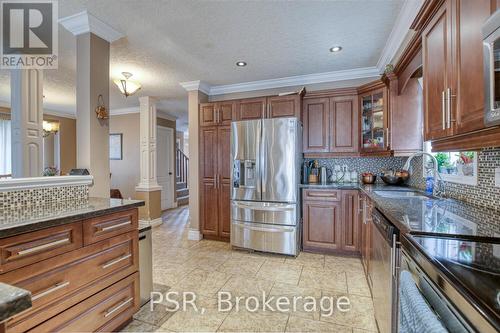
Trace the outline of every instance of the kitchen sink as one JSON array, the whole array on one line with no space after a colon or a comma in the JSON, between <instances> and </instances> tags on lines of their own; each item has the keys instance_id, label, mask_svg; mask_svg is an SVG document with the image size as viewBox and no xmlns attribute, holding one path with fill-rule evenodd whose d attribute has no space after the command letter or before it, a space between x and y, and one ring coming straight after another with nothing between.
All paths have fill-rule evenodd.
<instances>
[{"instance_id":1,"label":"kitchen sink","mask_svg":"<svg viewBox=\"0 0 500 333\"><path fill-rule=\"evenodd\" d=\"M396 199L401 198L406 198L423 199L427 199L429 198L423 195L419 192L413 191L392 191L394 190L387 191L381 190L377 190L373 192L379 196L385 198L392 198Z\"/></svg>"}]
</instances>

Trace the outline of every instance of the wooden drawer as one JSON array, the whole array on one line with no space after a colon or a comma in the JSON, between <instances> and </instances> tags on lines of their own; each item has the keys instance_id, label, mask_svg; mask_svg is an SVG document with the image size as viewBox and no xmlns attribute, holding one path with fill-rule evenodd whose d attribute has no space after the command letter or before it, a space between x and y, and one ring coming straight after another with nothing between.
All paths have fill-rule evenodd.
<instances>
[{"instance_id":1,"label":"wooden drawer","mask_svg":"<svg viewBox=\"0 0 500 333\"><path fill-rule=\"evenodd\" d=\"M82 222L69 224L45 229L3 239L0 239L0 274L56 256L82 247Z\"/></svg>"},{"instance_id":2,"label":"wooden drawer","mask_svg":"<svg viewBox=\"0 0 500 333\"><path fill-rule=\"evenodd\" d=\"M29 331L30 332L53 332L57 331L72 332L86 332L105 331L107 332L115 330L132 317L135 312L139 310L139 273L135 273L72 307Z\"/></svg>"},{"instance_id":3,"label":"wooden drawer","mask_svg":"<svg viewBox=\"0 0 500 333\"><path fill-rule=\"evenodd\" d=\"M92 285L110 277L116 276L115 281L138 271L138 231L121 235L113 238L52 259L15 270L0 276L1 281L10 284L32 291L32 308L9 321L8 326L10 332L24 331L38 324L65 309L58 305L63 302L75 304L89 295L82 291ZM94 293L100 290L94 290Z\"/></svg>"},{"instance_id":4,"label":"wooden drawer","mask_svg":"<svg viewBox=\"0 0 500 333\"><path fill-rule=\"evenodd\" d=\"M94 218L83 222L83 233L84 245L88 245L121 234L138 229L138 212L137 208L129 210L115 213L104 216Z\"/></svg>"},{"instance_id":5,"label":"wooden drawer","mask_svg":"<svg viewBox=\"0 0 500 333\"><path fill-rule=\"evenodd\" d=\"M339 190L333 190L313 189L305 189L307 190L303 190L303 200L306 201L340 201L341 199L341 191Z\"/></svg>"}]
</instances>

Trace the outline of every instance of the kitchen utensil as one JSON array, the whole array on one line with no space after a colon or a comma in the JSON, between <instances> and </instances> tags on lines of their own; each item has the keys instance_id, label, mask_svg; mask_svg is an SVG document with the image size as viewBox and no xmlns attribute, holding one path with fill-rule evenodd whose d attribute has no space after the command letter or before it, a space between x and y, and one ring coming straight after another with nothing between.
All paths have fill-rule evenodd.
<instances>
[{"instance_id":1,"label":"kitchen utensil","mask_svg":"<svg viewBox=\"0 0 500 333\"><path fill-rule=\"evenodd\" d=\"M327 182L327 171L326 167L321 167L320 170L320 180L321 184L326 184Z\"/></svg>"},{"instance_id":2,"label":"kitchen utensil","mask_svg":"<svg viewBox=\"0 0 500 333\"><path fill-rule=\"evenodd\" d=\"M395 171L390 170L388 171L384 171L381 176L381 178L386 184L391 185L402 185L407 182L410 177L409 173L405 170Z\"/></svg>"}]
</instances>

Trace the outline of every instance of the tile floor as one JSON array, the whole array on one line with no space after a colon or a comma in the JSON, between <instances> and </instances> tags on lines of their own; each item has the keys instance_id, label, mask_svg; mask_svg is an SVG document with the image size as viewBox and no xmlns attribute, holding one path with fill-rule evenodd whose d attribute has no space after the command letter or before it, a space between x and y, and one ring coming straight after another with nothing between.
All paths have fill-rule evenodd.
<instances>
[{"instance_id":1,"label":"tile floor","mask_svg":"<svg viewBox=\"0 0 500 333\"><path fill-rule=\"evenodd\" d=\"M187 291L196 293L196 306L201 310L195 311L190 305L184 310L172 311L173 304L166 301L153 305L152 312L150 304L144 305L124 331L129 332L338 332L366 333L377 331L373 306L360 259L306 253L302 253L296 258L283 256L232 250L228 243L203 240L191 241L187 239L188 208L182 207L165 212L162 225L153 229L153 255L154 287L158 292ZM320 307L321 297L332 297L335 303L340 296L346 296L350 303L350 311L342 312L335 309L331 315L328 309L329 302L324 303L326 309ZM262 311L262 295L263 291L271 300L271 307L276 308L276 298L284 296L291 302L288 311ZM231 292L234 308L230 311L218 311L217 292ZM240 310L236 311L236 297L245 297L256 296L260 299L260 310L251 311L256 304L249 301L250 308L245 310L244 301L240 302ZM295 296L297 305L294 310L292 306ZM316 299L317 309L311 305Z\"/></svg>"}]
</instances>

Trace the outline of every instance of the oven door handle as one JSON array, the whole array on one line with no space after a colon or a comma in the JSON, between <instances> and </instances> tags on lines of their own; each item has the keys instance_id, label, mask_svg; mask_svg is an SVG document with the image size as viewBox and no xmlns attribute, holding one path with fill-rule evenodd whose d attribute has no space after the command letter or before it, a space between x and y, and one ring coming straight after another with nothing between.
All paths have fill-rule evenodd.
<instances>
[{"instance_id":1,"label":"oven door handle","mask_svg":"<svg viewBox=\"0 0 500 333\"><path fill-rule=\"evenodd\" d=\"M391 258L390 264L391 262L391 273L393 277L397 279L398 277L398 272L400 268L400 259L401 243L397 241L397 235L393 233L392 237Z\"/></svg>"}]
</instances>

